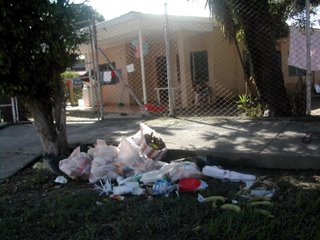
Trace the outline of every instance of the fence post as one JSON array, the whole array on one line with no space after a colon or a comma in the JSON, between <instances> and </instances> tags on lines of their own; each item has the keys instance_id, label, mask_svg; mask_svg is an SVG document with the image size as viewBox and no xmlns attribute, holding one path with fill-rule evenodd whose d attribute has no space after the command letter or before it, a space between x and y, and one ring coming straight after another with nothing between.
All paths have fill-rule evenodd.
<instances>
[{"instance_id":1,"label":"fence post","mask_svg":"<svg viewBox=\"0 0 320 240\"><path fill-rule=\"evenodd\" d=\"M13 121L15 123L17 123L15 106L15 102L14 97L11 97L11 107L12 111Z\"/></svg>"},{"instance_id":2,"label":"fence post","mask_svg":"<svg viewBox=\"0 0 320 240\"><path fill-rule=\"evenodd\" d=\"M306 0L306 67L307 65L306 78L306 114L309 115L311 114L311 57L310 52L311 38L310 33L311 35L310 26L310 1L308 0Z\"/></svg>"},{"instance_id":3,"label":"fence post","mask_svg":"<svg viewBox=\"0 0 320 240\"><path fill-rule=\"evenodd\" d=\"M17 97L14 97L15 106L16 118L16 122L19 122L20 121L19 114L18 100Z\"/></svg>"},{"instance_id":4,"label":"fence post","mask_svg":"<svg viewBox=\"0 0 320 240\"><path fill-rule=\"evenodd\" d=\"M173 92L171 76L171 53L170 49L169 32L169 27L167 9L167 3L164 4L165 8L165 29L164 27L165 37L166 54L167 72L167 85L168 89L169 105L169 114L170 116L174 116L173 101Z\"/></svg>"},{"instance_id":5,"label":"fence post","mask_svg":"<svg viewBox=\"0 0 320 240\"><path fill-rule=\"evenodd\" d=\"M143 38L141 29L139 29L139 42L140 54L141 72L142 83L143 91L143 98L144 104L146 104L148 103L147 96L146 84L145 71L144 59L143 50Z\"/></svg>"},{"instance_id":6,"label":"fence post","mask_svg":"<svg viewBox=\"0 0 320 240\"><path fill-rule=\"evenodd\" d=\"M94 69L95 75L98 87L97 96L99 107L98 105L99 118L97 119L102 120L103 118L103 105L102 90L100 78L99 69L98 51L97 40L97 35L96 22L94 18L92 20L92 35L93 47L94 59L93 57Z\"/></svg>"}]
</instances>

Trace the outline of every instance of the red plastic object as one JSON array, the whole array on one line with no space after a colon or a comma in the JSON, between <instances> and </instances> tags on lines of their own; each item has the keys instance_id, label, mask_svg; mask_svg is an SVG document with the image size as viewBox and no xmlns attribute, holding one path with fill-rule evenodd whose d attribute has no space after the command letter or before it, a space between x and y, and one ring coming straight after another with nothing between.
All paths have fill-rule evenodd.
<instances>
[{"instance_id":1,"label":"red plastic object","mask_svg":"<svg viewBox=\"0 0 320 240\"><path fill-rule=\"evenodd\" d=\"M201 185L201 181L199 179L193 178L187 178L179 180L178 185L179 187L179 191L183 192L186 191L193 191L197 190L200 186Z\"/></svg>"},{"instance_id":2,"label":"red plastic object","mask_svg":"<svg viewBox=\"0 0 320 240\"><path fill-rule=\"evenodd\" d=\"M144 107L147 111L154 112L165 112L167 110L165 106L160 105L146 104L145 103Z\"/></svg>"}]
</instances>

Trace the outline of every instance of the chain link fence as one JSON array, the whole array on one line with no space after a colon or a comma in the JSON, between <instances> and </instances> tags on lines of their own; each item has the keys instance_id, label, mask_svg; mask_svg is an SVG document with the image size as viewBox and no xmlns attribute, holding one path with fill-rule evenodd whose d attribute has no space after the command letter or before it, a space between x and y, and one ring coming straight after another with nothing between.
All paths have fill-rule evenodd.
<instances>
[{"instance_id":1,"label":"chain link fence","mask_svg":"<svg viewBox=\"0 0 320 240\"><path fill-rule=\"evenodd\" d=\"M25 106L19 102L17 97L0 96L0 124L7 123L16 123L21 122L28 121L30 117L30 113L29 112Z\"/></svg>"},{"instance_id":2,"label":"chain link fence","mask_svg":"<svg viewBox=\"0 0 320 240\"><path fill-rule=\"evenodd\" d=\"M284 29L270 14L270 9L264 5L266 1L226 1L233 4L228 27L224 27L224 33L221 27L214 19L202 17L157 15L134 12L91 26L92 41L96 40L96 44L82 46L81 50L85 57L88 78L83 87L83 105L105 113L116 112L127 114L147 111L159 115L182 116L228 116L237 117L246 116L255 117L272 115L283 116L302 116L306 114L319 115L320 102L320 30L315 28L302 30L294 26ZM243 27L236 37L235 33L239 21ZM308 58L307 49L311 52L311 59Z\"/></svg>"},{"instance_id":3,"label":"chain link fence","mask_svg":"<svg viewBox=\"0 0 320 240\"><path fill-rule=\"evenodd\" d=\"M14 122L14 116L13 116L15 112L15 106L13 103L13 99L9 97L0 96L0 123Z\"/></svg>"},{"instance_id":4,"label":"chain link fence","mask_svg":"<svg viewBox=\"0 0 320 240\"><path fill-rule=\"evenodd\" d=\"M78 105L76 119L83 118L83 122L93 118L102 119L106 114L115 113L122 115L143 114L147 112L161 116L182 116L257 117L270 115L299 117L307 115L320 116L320 39L319 18L311 19L305 11L306 24L298 25L292 20L289 27L284 26L275 16L274 12L279 11L265 1L228 0L230 1L208 1L216 13L216 18L167 15L165 6L161 15L130 12L117 18L95 24L89 24L91 43L80 48L85 58L85 74L80 75L81 84L72 84L70 95L75 98L70 105ZM20 122L30 119L29 111L15 98L0 96L0 122ZM73 120L73 116L67 114L68 121ZM226 5L215 5L215 2L222 2ZM222 29L221 20L226 24ZM74 97L76 90L78 95Z\"/></svg>"}]
</instances>

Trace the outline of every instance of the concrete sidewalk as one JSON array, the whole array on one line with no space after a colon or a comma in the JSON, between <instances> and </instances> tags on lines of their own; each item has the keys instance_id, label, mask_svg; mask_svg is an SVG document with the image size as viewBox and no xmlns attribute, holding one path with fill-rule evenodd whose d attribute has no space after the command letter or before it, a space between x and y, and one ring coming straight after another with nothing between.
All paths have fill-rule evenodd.
<instances>
[{"instance_id":1,"label":"concrete sidewalk","mask_svg":"<svg viewBox=\"0 0 320 240\"><path fill-rule=\"evenodd\" d=\"M249 120L206 118L190 118L186 119L166 118L150 119L142 118L108 119L90 124L70 124L67 129L68 139L70 144L73 148L81 143L93 143L98 139L102 139L111 144L118 144L122 137L131 136L139 130L139 124L143 122L161 134L169 150L168 158L173 159L183 157L200 155L201 156L208 155L212 156L212 162L221 165L249 166L271 168L297 168L304 169L313 168L320 169L320 130L319 121L263 120ZM0 130L0 182L14 174L39 157L41 153L41 144L32 124L9 126Z\"/></svg>"}]
</instances>

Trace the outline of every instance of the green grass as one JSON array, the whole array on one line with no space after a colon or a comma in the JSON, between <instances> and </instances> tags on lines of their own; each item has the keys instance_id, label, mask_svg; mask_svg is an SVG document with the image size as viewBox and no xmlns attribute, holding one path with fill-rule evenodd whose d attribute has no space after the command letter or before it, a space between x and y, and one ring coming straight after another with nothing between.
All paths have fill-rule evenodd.
<instances>
[{"instance_id":1,"label":"green grass","mask_svg":"<svg viewBox=\"0 0 320 240\"><path fill-rule=\"evenodd\" d=\"M130 239L258 239L320 239L320 219L319 215L320 207L320 171L256 171L257 176L261 179L270 179L279 187L272 201L274 205L269 209L275 217L270 218L256 213L243 202L239 202L242 209L238 214L218 208L212 208L211 203L198 203L197 198L197 193L180 193L180 197L172 193L168 198L151 196L126 196L124 201L112 200L105 196L100 196L89 183L78 181L70 181L66 186L60 186L54 183L55 176L42 169L36 169L29 167L0 185L0 239ZM206 178L210 188L200 193L205 196L220 195L227 197L229 201L236 198L236 194L243 185L238 183L224 182L210 178Z\"/></svg>"}]
</instances>

